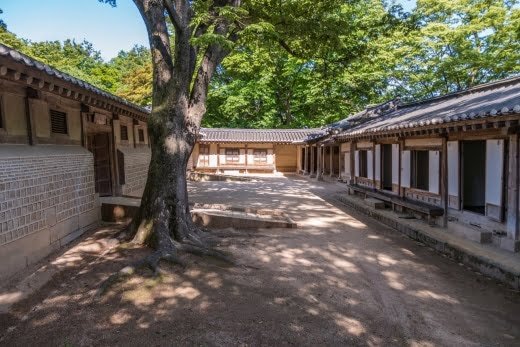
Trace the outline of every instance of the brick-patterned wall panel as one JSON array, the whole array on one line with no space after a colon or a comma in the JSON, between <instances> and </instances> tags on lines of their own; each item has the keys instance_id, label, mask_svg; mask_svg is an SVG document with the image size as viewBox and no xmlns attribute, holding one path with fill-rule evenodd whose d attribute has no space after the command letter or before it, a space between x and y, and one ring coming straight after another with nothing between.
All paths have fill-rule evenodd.
<instances>
[{"instance_id":1,"label":"brick-patterned wall panel","mask_svg":"<svg viewBox=\"0 0 520 347\"><path fill-rule=\"evenodd\" d=\"M122 191L123 195L136 196L141 196L144 190L148 173L148 170L151 157L151 151L148 147L136 148L123 148L118 149L123 153L124 159L124 165L125 183L122 187Z\"/></svg>"},{"instance_id":2,"label":"brick-patterned wall panel","mask_svg":"<svg viewBox=\"0 0 520 347\"><path fill-rule=\"evenodd\" d=\"M92 210L96 208L93 161L92 154L83 148L74 146L42 146L38 147L18 146L0 146L0 246L57 224L59 222Z\"/></svg>"}]
</instances>

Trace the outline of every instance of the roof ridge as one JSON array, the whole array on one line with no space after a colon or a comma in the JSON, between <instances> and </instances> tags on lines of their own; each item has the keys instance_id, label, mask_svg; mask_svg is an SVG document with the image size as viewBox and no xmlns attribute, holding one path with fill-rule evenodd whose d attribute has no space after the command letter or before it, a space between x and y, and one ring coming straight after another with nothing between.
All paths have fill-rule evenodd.
<instances>
[{"instance_id":1,"label":"roof ridge","mask_svg":"<svg viewBox=\"0 0 520 347\"><path fill-rule=\"evenodd\" d=\"M397 108L400 109L411 106L418 105L434 101L442 100L473 93L479 91L493 89L507 85L512 84L520 83L520 74L516 74L516 75L505 78L492 81L476 85L472 87L464 89L460 91L453 92L429 98L407 102L403 102L399 104Z\"/></svg>"}]
</instances>

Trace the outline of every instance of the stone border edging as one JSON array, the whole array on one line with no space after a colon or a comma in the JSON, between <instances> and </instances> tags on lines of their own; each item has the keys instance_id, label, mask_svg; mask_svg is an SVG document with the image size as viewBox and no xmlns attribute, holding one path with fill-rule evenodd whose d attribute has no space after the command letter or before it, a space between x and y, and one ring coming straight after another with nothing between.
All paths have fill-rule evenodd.
<instances>
[{"instance_id":1,"label":"stone border edging","mask_svg":"<svg viewBox=\"0 0 520 347\"><path fill-rule=\"evenodd\" d=\"M433 237L426 232L400 222L367 207L366 205L352 201L352 199L346 198L340 194L336 194L332 197L337 201L351 208L368 216L381 223L398 231L412 239L420 242L432 248L437 252L447 256L457 262L462 263L480 272L512 287L517 290L520 289L520 273L508 268L504 265L487 257L474 254L448 241L439 240Z\"/></svg>"}]
</instances>

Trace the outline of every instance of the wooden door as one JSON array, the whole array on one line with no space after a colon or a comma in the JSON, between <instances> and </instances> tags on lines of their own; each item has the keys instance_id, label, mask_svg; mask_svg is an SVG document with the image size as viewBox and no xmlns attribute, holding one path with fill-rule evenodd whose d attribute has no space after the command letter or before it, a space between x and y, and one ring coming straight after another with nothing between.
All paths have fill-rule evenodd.
<instances>
[{"instance_id":1,"label":"wooden door","mask_svg":"<svg viewBox=\"0 0 520 347\"><path fill-rule=\"evenodd\" d=\"M89 150L93 153L94 157L95 181L96 190L100 196L108 196L112 195L111 168L110 152L109 139L109 135L105 133L92 135L89 142Z\"/></svg>"}]
</instances>

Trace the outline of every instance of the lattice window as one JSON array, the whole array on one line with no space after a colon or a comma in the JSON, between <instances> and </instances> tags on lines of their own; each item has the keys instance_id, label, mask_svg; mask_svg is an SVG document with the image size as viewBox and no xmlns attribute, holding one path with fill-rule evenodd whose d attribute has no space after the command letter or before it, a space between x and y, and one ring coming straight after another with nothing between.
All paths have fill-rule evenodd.
<instances>
[{"instance_id":1,"label":"lattice window","mask_svg":"<svg viewBox=\"0 0 520 347\"><path fill-rule=\"evenodd\" d=\"M227 163L239 163L240 157L239 158L239 153L240 153L238 148L228 148L225 150L226 162Z\"/></svg>"},{"instance_id":2,"label":"lattice window","mask_svg":"<svg viewBox=\"0 0 520 347\"><path fill-rule=\"evenodd\" d=\"M144 135L144 130L142 129L138 129L138 135L139 141L140 143L144 143L145 140Z\"/></svg>"},{"instance_id":3,"label":"lattice window","mask_svg":"<svg viewBox=\"0 0 520 347\"><path fill-rule=\"evenodd\" d=\"M267 150L263 149L255 149L253 152L253 159L254 163L267 163Z\"/></svg>"},{"instance_id":4,"label":"lattice window","mask_svg":"<svg viewBox=\"0 0 520 347\"><path fill-rule=\"evenodd\" d=\"M210 149L209 145L201 145L203 144L199 145L199 161L200 165L205 166L209 166L209 149Z\"/></svg>"},{"instance_id":5,"label":"lattice window","mask_svg":"<svg viewBox=\"0 0 520 347\"><path fill-rule=\"evenodd\" d=\"M125 125L121 125L120 128L120 134L121 140L126 141L128 141L128 127Z\"/></svg>"},{"instance_id":6,"label":"lattice window","mask_svg":"<svg viewBox=\"0 0 520 347\"><path fill-rule=\"evenodd\" d=\"M66 113L51 109L50 111L51 125L51 132L57 134L68 134L67 118L67 114Z\"/></svg>"}]
</instances>

